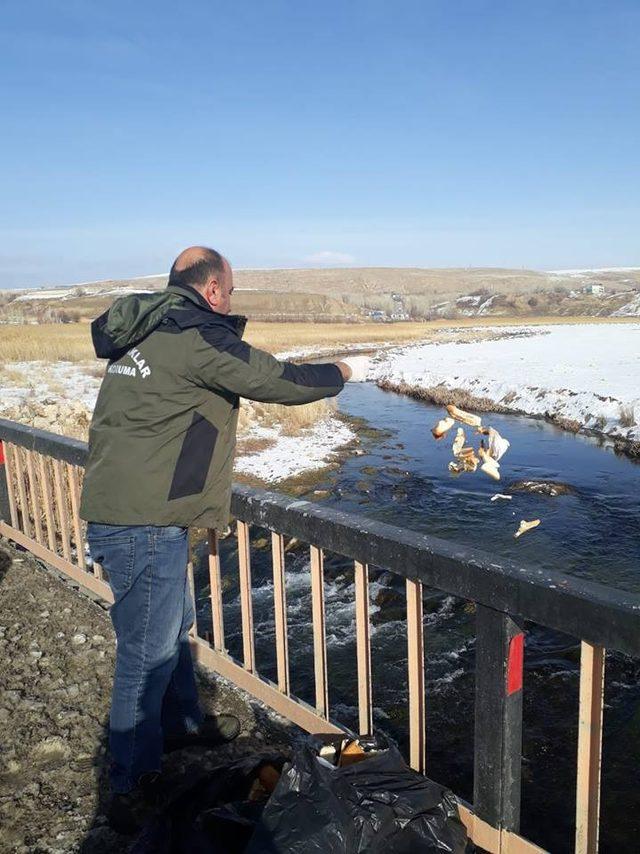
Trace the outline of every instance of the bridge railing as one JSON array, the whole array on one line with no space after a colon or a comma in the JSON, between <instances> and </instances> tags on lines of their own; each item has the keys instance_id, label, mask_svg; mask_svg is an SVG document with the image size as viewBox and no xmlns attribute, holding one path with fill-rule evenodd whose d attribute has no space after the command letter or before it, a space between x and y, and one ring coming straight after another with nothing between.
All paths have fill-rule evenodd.
<instances>
[{"instance_id":1,"label":"bridge railing","mask_svg":"<svg viewBox=\"0 0 640 854\"><path fill-rule=\"evenodd\" d=\"M406 599L410 765L421 773L427 770L426 739L423 585L476 604L476 666L473 806L460 801L460 812L472 840L485 851L530 854L543 850L519 834L522 745L522 695L525 619L581 639L577 771L575 851L579 854L595 854L598 844L605 649L640 657L640 597L557 572L524 566L442 540L324 506L244 486L233 487L232 510L237 522L242 661L235 660L226 650L220 556L216 531L207 532L212 626L193 628L193 655L203 665L223 675L307 731L340 733L346 730L329 717L323 557L326 550L354 561L359 733L372 733L372 682L368 566L383 567L405 579ZM110 602L113 596L99 566L85 561L85 526L79 516L79 497L87 451L85 443L0 419L0 533L71 578L89 593ZM310 553L315 703L312 707L291 693L286 600L285 535L310 544ZM254 641L250 537L251 524L271 531L277 681L273 682L257 673Z\"/></svg>"}]
</instances>

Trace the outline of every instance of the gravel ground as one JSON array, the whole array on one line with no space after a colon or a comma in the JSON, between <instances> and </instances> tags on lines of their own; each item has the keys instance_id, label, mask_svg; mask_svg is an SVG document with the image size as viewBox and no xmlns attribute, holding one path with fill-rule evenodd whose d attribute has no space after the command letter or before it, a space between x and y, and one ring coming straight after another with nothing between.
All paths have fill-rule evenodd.
<instances>
[{"instance_id":1,"label":"gravel ground","mask_svg":"<svg viewBox=\"0 0 640 854\"><path fill-rule=\"evenodd\" d=\"M106 732L115 648L114 637L107 611L25 553L0 540L0 854L68 854L72 852L127 852L131 841L114 833L107 825L104 812L108 794L106 747ZM242 735L232 744L210 751L188 749L169 755L164 771L176 785L194 771L205 770L233 758L267 749L288 753L291 742L300 732L225 681L202 673L200 677L202 703L207 711L235 713L242 721Z\"/></svg>"}]
</instances>

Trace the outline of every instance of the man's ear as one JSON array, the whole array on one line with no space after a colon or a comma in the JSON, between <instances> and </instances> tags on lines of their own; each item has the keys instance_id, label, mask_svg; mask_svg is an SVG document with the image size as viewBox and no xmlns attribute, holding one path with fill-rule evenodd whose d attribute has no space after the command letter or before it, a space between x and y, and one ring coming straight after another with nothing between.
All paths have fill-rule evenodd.
<instances>
[{"instance_id":1,"label":"man's ear","mask_svg":"<svg viewBox=\"0 0 640 854\"><path fill-rule=\"evenodd\" d=\"M220 285L215 277L211 277L206 284L204 290L204 296L208 304L214 309L219 304L220 290Z\"/></svg>"}]
</instances>

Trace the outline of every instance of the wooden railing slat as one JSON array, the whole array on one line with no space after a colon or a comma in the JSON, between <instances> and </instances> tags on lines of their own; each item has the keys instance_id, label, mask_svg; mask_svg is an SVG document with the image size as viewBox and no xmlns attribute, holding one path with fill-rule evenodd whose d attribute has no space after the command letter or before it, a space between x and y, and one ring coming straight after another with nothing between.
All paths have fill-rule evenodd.
<instances>
[{"instance_id":1,"label":"wooden railing slat","mask_svg":"<svg viewBox=\"0 0 640 854\"><path fill-rule=\"evenodd\" d=\"M64 483L62 462L54 458L53 463L55 490L55 500L60 530L63 557L68 561L71 561L70 535L66 495L66 491L64 488Z\"/></svg>"},{"instance_id":2,"label":"wooden railing slat","mask_svg":"<svg viewBox=\"0 0 640 854\"><path fill-rule=\"evenodd\" d=\"M225 647L222 596L221 573L218 538L215 530L209 528L208 535L209 556L208 557L210 586L210 595L212 618L213 646L218 652L224 652Z\"/></svg>"},{"instance_id":3,"label":"wooden railing slat","mask_svg":"<svg viewBox=\"0 0 640 854\"><path fill-rule=\"evenodd\" d=\"M56 547L55 519L53 509L50 475L50 468L48 464L48 459L41 455L38 455L38 467L40 476L40 480L45 516L45 522L47 533L47 538L48 546L51 551L55 551Z\"/></svg>"},{"instance_id":4,"label":"wooden railing slat","mask_svg":"<svg viewBox=\"0 0 640 854\"><path fill-rule=\"evenodd\" d=\"M22 456L25 450L16 447L14 450L14 464L19 502L20 515L22 524L22 530L27 537L31 537L32 533L27 500L23 460Z\"/></svg>"},{"instance_id":5,"label":"wooden railing slat","mask_svg":"<svg viewBox=\"0 0 640 854\"><path fill-rule=\"evenodd\" d=\"M279 690L288 695L290 691L288 641L286 593L284 536L273 531L272 536L272 554L274 597L275 638L278 686Z\"/></svg>"},{"instance_id":6,"label":"wooden railing slat","mask_svg":"<svg viewBox=\"0 0 640 854\"><path fill-rule=\"evenodd\" d=\"M6 473L7 489L8 495L11 524L13 528L18 529L19 525L18 518L17 504L15 492L16 484L16 475L14 462L16 450L14 446L4 441L4 446Z\"/></svg>"},{"instance_id":7,"label":"wooden railing slat","mask_svg":"<svg viewBox=\"0 0 640 854\"><path fill-rule=\"evenodd\" d=\"M356 561L354 565L357 661L358 684L359 734L373 734L372 702L371 654L370 637L369 593L368 566Z\"/></svg>"},{"instance_id":8,"label":"wooden railing slat","mask_svg":"<svg viewBox=\"0 0 640 854\"><path fill-rule=\"evenodd\" d=\"M26 451L26 466L29 489L30 505L35 531L35 538L38 543L43 544L43 530L38 487L34 462L34 456L33 452Z\"/></svg>"},{"instance_id":9,"label":"wooden railing slat","mask_svg":"<svg viewBox=\"0 0 640 854\"><path fill-rule=\"evenodd\" d=\"M324 593L324 578L323 555L322 550L312 545L310 549L312 608L314 663L316 710L324 718L328 717L329 708L327 670L326 629Z\"/></svg>"},{"instance_id":10,"label":"wooden railing slat","mask_svg":"<svg viewBox=\"0 0 640 854\"><path fill-rule=\"evenodd\" d=\"M410 764L413 769L421 773L426 773L426 727L424 661L423 615L422 585L419 581L406 580L407 613L408 665Z\"/></svg>"},{"instance_id":11,"label":"wooden railing slat","mask_svg":"<svg viewBox=\"0 0 640 854\"><path fill-rule=\"evenodd\" d=\"M86 569L86 565L84 549L84 545L83 528L79 513L80 501L80 495L77 468L69 463L66 466L70 493L72 516L72 523L74 534L74 540L76 548L76 561L81 569Z\"/></svg>"},{"instance_id":12,"label":"wooden railing slat","mask_svg":"<svg viewBox=\"0 0 640 854\"><path fill-rule=\"evenodd\" d=\"M240 596L242 624L243 660L245 669L252 673L255 672L255 658L253 612L251 582L250 537L248 524L239 520L237 524Z\"/></svg>"},{"instance_id":13,"label":"wooden railing slat","mask_svg":"<svg viewBox=\"0 0 640 854\"><path fill-rule=\"evenodd\" d=\"M598 846L603 710L605 651L603 647L589 644L583 641L581 645L581 655L577 768L576 809L576 835L575 848L576 854L596 854Z\"/></svg>"},{"instance_id":14,"label":"wooden railing slat","mask_svg":"<svg viewBox=\"0 0 640 854\"><path fill-rule=\"evenodd\" d=\"M193 623L189 630L190 636L196 638L198 635L197 614L195 585L193 561L189 559L187 566L187 579L190 593L193 605L194 612Z\"/></svg>"}]
</instances>

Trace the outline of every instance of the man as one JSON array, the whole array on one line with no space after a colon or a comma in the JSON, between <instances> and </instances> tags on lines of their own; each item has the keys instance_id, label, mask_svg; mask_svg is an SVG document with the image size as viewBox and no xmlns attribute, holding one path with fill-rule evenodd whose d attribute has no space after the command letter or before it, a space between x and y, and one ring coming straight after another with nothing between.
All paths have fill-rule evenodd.
<instances>
[{"instance_id":1,"label":"man","mask_svg":"<svg viewBox=\"0 0 640 854\"><path fill-rule=\"evenodd\" d=\"M230 315L233 286L231 266L217 251L194 246L181 253L173 264L165 292L132 295L119 300L91 325L96 356L109 360L92 419L81 511L88 523L88 540L92 558L106 570L115 599L111 614L118 644L110 721L112 823L118 830L135 831L137 806L158 789L162 752L191 744L213 745L236 737L240 724L233 716L204 716L199 705L187 636L195 613L187 581L188 527L194 525L222 530L228 523L239 397L291 405L306 403L338 394L347 380L364 380L368 359L357 357L334 364L298 365L280 361L242 341L246 318Z\"/></svg>"}]
</instances>

